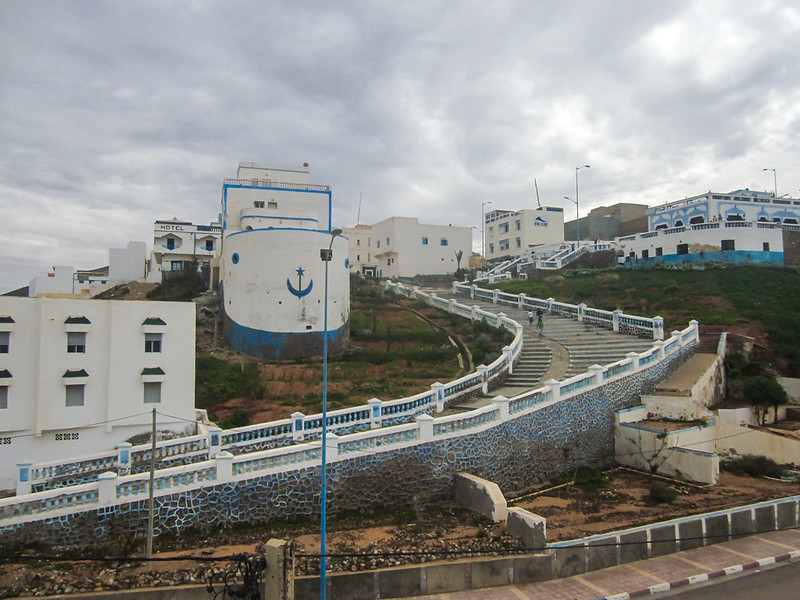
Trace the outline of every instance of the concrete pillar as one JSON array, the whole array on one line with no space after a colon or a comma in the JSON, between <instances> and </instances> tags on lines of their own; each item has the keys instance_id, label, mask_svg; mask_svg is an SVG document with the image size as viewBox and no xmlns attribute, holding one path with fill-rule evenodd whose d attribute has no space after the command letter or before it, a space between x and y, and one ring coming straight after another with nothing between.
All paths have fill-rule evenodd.
<instances>
[{"instance_id":1,"label":"concrete pillar","mask_svg":"<svg viewBox=\"0 0 800 600\"><path fill-rule=\"evenodd\" d=\"M639 370L639 354L635 352L630 352L626 354L626 358L630 360L632 364L632 372L635 372Z\"/></svg>"},{"instance_id":2,"label":"concrete pillar","mask_svg":"<svg viewBox=\"0 0 800 600\"><path fill-rule=\"evenodd\" d=\"M621 315L623 314L622 310L618 309L613 312L613 332L620 332L620 327Z\"/></svg>"},{"instance_id":3,"label":"concrete pillar","mask_svg":"<svg viewBox=\"0 0 800 600\"><path fill-rule=\"evenodd\" d=\"M431 390L435 393L436 411L438 413L444 411L444 391L445 385L439 382L434 382L436 383L431 384Z\"/></svg>"},{"instance_id":4,"label":"concrete pillar","mask_svg":"<svg viewBox=\"0 0 800 600\"><path fill-rule=\"evenodd\" d=\"M470 318L472 321L476 321L480 320L478 313L478 310L481 308L477 305L473 305L471 308L471 314Z\"/></svg>"},{"instance_id":5,"label":"concrete pillar","mask_svg":"<svg viewBox=\"0 0 800 600\"><path fill-rule=\"evenodd\" d=\"M215 456L216 470L217 474L216 479L216 483L226 483L230 482L234 479L233 468L233 454L226 451L221 451Z\"/></svg>"},{"instance_id":6,"label":"concrete pillar","mask_svg":"<svg viewBox=\"0 0 800 600\"><path fill-rule=\"evenodd\" d=\"M550 388L552 394L551 399L555 401L560 399L561 395L560 394L560 382L554 379L551 379L543 383Z\"/></svg>"},{"instance_id":7,"label":"concrete pillar","mask_svg":"<svg viewBox=\"0 0 800 600\"><path fill-rule=\"evenodd\" d=\"M493 398L492 401L499 409L500 421L504 422L508 420L510 416L509 409L509 398L501 395L500 395Z\"/></svg>"},{"instance_id":8,"label":"concrete pillar","mask_svg":"<svg viewBox=\"0 0 800 600\"><path fill-rule=\"evenodd\" d=\"M16 495L19 496L31 493L31 470L32 462L24 462L20 463L17 463L17 470L18 476L16 488Z\"/></svg>"},{"instance_id":9,"label":"concrete pillar","mask_svg":"<svg viewBox=\"0 0 800 600\"><path fill-rule=\"evenodd\" d=\"M295 412L290 415L292 422L292 438L294 442L302 441L304 438L304 429L305 415L300 412Z\"/></svg>"},{"instance_id":10,"label":"concrete pillar","mask_svg":"<svg viewBox=\"0 0 800 600\"><path fill-rule=\"evenodd\" d=\"M657 340L664 340L664 321L662 317L657 316L653 318L654 323L653 334L653 338Z\"/></svg>"},{"instance_id":11,"label":"concrete pillar","mask_svg":"<svg viewBox=\"0 0 800 600\"><path fill-rule=\"evenodd\" d=\"M653 345L657 348L658 352L659 360L660 360L664 359L665 355L665 342L662 340L657 340L659 341L655 341Z\"/></svg>"},{"instance_id":12,"label":"concrete pillar","mask_svg":"<svg viewBox=\"0 0 800 600\"><path fill-rule=\"evenodd\" d=\"M457 310L456 308L457 300L455 299L450 299L448 302L448 309L451 314L455 314Z\"/></svg>"},{"instance_id":13,"label":"concrete pillar","mask_svg":"<svg viewBox=\"0 0 800 600\"><path fill-rule=\"evenodd\" d=\"M488 378L487 374L488 370L488 367L484 365L480 365L476 367L476 370L480 376L482 384L482 393L487 394L488 392Z\"/></svg>"},{"instance_id":14,"label":"concrete pillar","mask_svg":"<svg viewBox=\"0 0 800 600\"><path fill-rule=\"evenodd\" d=\"M284 540L278 539L270 539L264 547L264 557L266 564L266 569L263 574L264 588L264 593L263 597L272 600L294 600L294 565L293 546Z\"/></svg>"},{"instance_id":15,"label":"concrete pillar","mask_svg":"<svg viewBox=\"0 0 800 600\"><path fill-rule=\"evenodd\" d=\"M519 310L523 310L525 308L525 304L526 294L521 292L518 296L518 308Z\"/></svg>"},{"instance_id":16,"label":"concrete pillar","mask_svg":"<svg viewBox=\"0 0 800 600\"><path fill-rule=\"evenodd\" d=\"M327 456L328 460L339 457L338 439L340 437L331 432L326 432L326 438Z\"/></svg>"},{"instance_id":17,"label":"concrete pillar","mask_svg":"<svg viewBox=\"0 0 800 600\"><path fill-rule=\"evenodd\" d=\"M419 429L419 439L421 443L433 441L433 426L435 419L429 415L425 414L415 416L415 420Z\"/></svg>"},{"instance_id":18,"label":"concrete pillar","mask_svg":"<svg viewBox=\"0 0 800 600\"><path fill-rule=\"evenodd\" d=\"M222 429L218 427L208 427L208 458L213 459L221 450L221 437Z\"/></svg>"},{"instance_id":19,"label":"concrete pillar","mask_svg":"<svg viewBox=\"0 0 800 600\"><path fill-rule=\"evenodd\" d=\"M476 287L473 283L470 287L470 298L474 300Z\"/></svg>"},{"instance_id":20,"label":"concrete pillar","mask_svg":"<svg viewBox=\"0 0 800 600\"><path fill-rule=\"evenodd\" d=\"M595 384L600 385L603 383L603 377L604 367L596 364L589 366L588 371L593 374L594 378L593 380Z\"/></svg>"},{"instance_id":21,"label":"concrete pillar","mask_svg":"<svg viewBox=\"0 0 800 600\"><path fill-rule=\"evenodd\" d=\"M579 322L583 322L587 306L585 303L582 303L578 305L578 320Z\"/></svg>"},{"instance_id":22,"label":"concrete pillar","mask_svg":"<svg viewBox=\"0 0 800 600\"><path fill-rule=\"evenodd\" d=\"M553 304L556 302L554 298L551 297L546 300L546 309L548 313L551 313Z\"/></svg>"},{"instance_id":23,"label":"concrete pillar","mask_svg":"<svg viewBox=\"0 0 800 600\"><path fill-rule=\"evenodd\" d=\"M381 408L383 401L377 398L372 398L367 401L369 408L370 429L380 428L382 425L382 421Z\"/></svg>"},{"instance_id":24,"label":"concrete pillar","mask_svg":"<svg viewBox=\"0 0 800 600\"><path fill-rule=\"evenodd\" d=\"M513 374L513 364L511 346L504 346L502 350L502 355L504 360L507 364L508 374L511 375Z\"/></svg>"},{"instance_id":25,"label":"concrete pillar","mask_svg":"<svg viewBox=\"0 0 800 600\"><path fill-rule=\"evenodd\" d=\"M455 281L453 281L452 284L452 292L453 294L457 293L458 285L459 282Z\"/></svg>"},{"instance_id":26,"label":"concrete pillar","mask_svg":"<svg viewBox=\"0 0 800 600\"><path fill-rule=\"evenodd\" d=\"M98 475L98 504L101 506L106 506L115 504L117 499L116 490L116 481L118 477L116 473L110 472L105 472Z\"/></svg>"},{"instance_id":27,"label":"concrete pillar","mask_svg":"<svg viewBox=\"0 0 800 600\"><path fill-rule=\"evenodd\" d=\"M130 473L131 463L131 450L132 444L128 442L123 442L117 445L117 474L121 476L127 475Z\"/></svg>"},{"instance_id":28,"label":"concrete pillar","mask_svg":"<svg viewBox=\"0 0 800 600\"><path fill-rule=\"evenodd\" d=\"M693 319L689 323L689 325L693 328L694 332L694 337L695 341L699 342L700 341L699 332L699 323L698 321Z\"/></svg>"},{"instance_id":29,"label":"concrete pillar","mask_svg":"<svg viewBox=\"0 0 800 600\"><path fill-rule=\"evenodd\" d=\"M498 302L499 295L500 291L499 289L495 289L493 290L492 291L492 300L493 304L497 304ZM493 275L490 279L490 282L493 282Z\"/></svg>"}]
</instances>

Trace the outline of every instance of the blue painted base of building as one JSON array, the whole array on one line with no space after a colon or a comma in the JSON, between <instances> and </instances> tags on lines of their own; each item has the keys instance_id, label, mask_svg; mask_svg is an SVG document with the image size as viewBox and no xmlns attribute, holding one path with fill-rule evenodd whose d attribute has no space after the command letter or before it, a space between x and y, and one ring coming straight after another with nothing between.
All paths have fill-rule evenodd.
<instances>
[{"instance_id":1,"label":"blue painted base of building","mask_svg":"<svg viewBox=\"0 0 800 600\"><path fill-rule=\"evenodd\" d=\"M712 262L736 264L771 264L784 265L784 252L756 251L718 251L716 252L703 252L680 255L674 254L652 257L645 259L626 259L626 265L649 265L662 263L667 264L693 262Z\"/></svg>"},{"instance_id":2,"label":"blue painted base of building","mask_svg":"<svg viewBox=\"0 0 800 600\"><path fill-rule=\"evenodd\" d=\"M223 314L223 331L227 341L234 350L253 356L270 360L288 360L322 355L324 347L323 331L296 332L273 332L251 328L240 324L229 318L227 314ZM349 322L339 328L328 332L328 353L336 353L344 350L349 338Z\"/></svg>"}]
</instances>

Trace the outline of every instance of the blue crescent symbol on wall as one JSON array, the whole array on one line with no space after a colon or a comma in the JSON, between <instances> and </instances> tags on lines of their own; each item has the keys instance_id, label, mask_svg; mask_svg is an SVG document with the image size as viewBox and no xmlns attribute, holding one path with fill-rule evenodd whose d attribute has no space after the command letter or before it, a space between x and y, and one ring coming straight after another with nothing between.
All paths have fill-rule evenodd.
<instances>
[{"instance_id":1,"label":"blue crescent symbol on wall","mask_svg":"<svg viewBox=\"0 0 800 600\"><path fill-rule=\"evenodd\" d=\"M302 278L305 272L300 266L296 271L298 276L298 288L295 288L291 283L288 277L286 283L289 291L294 295L299 298L301 298L309 294L313 287L313 281L312 279L304 290L302 284Z\"/></svg>"}]
</instances>

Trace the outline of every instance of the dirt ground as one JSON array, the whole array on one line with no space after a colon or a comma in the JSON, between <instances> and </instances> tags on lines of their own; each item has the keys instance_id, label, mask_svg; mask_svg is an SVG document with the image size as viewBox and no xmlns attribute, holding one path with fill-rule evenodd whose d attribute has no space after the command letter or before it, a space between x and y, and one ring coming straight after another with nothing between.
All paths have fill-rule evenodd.
<instances>
[{"instance_id":1,"label":"dirt ground","mask_svg":"<svg viewBox=\"0 0 800 600\"><path fill-rule=\"evenodd\" d=\"M30 562L0 565L0 599L24 595L44 595L195 583L204 585L210 575L224 573L232 568L231 556L243 553L254 555L269 537L281 537L295 542L297 574L317 572L318 560L311 556L319 552L318 523L283 524L280 530L268 530L255 526L239 531L210 532L201 539L171 541L169 550L156 552L155 558L171 560L154 563L151 569L130 559L107 563L64 561ZM799 484L722 473L719 486L700 486L665 480L679 495L672 503L655 505L648 502L649 480L647 475L618 468L604 487L597 488L568 484L524 495L509 501L509 505L521 507L547 518L547 541L561 541L793 495L800 492ZM386 522L359 514L329 520L328 532L329 570L334 571L354 571L469 556L475 553L501 554L523 549L521 541L504 532L502 525L492 523L470 511L453 506L444 505L397 514ZM402 551L425 554L399 555Z\"/></svg>"}]
</instances>

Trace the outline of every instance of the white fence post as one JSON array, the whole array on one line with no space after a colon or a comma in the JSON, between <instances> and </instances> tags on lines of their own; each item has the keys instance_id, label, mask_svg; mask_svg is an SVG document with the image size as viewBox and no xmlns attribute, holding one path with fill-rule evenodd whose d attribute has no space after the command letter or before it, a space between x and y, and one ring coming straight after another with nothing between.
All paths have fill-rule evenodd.
<instances>
[{"instance_id":1,"label":"white fence post","mask_svg":"<svg viewBox=\"0 0 800 600\"><path fill-rule=\"evenodd\" d=\"M613 332L620 332L620 322L623 311L619 309L613 311Z\"/></svg>"},{"instance_id":2,"label":"white fence post","mask_svg":"<svg viewBox=\"0 0 800 600\"><path fill-rule=\"evenodd\" d=\"M118 477L116 473L112 472L103 472L98 475L98 504L101 506L108 506L116 503L117 499L116 488L116 481Z\"/></svg>"},{"instance_id":3,"label":"white fence post","mask_svg":"<svg viewBox=\"0 0 800 600\"><path fill-rule=\"evenodd\" d=\"M18 478L16 488L16 495L19 496L31 493L31 470L32 462L23 462L21 463L17 463Z\"/></svg>"},{"instance_id":4,"label":"white fence post","mask_svg":"<svg viewBox=\"0 0 800 600\"><path fill-rule=\"evenodd\" d=\"M503 359L507 364L507 369L508 375L513 375L513 367L512 350L510 346L504 346L502 349L502 355Z\"/></svg>"},{"instance_id":5,"label":"white fence post","mask_svg":"<svg viewBox=\"0 0 800 600\"><path fill-rule=\"evenodd\" d=\"M653 318L653 338L657 340L664 340L664 322L663 317L657 316Z\"/></svg>"},{"instance_id":6,"label":"white fence post","mask_svg":"<svg viewBox=\"0 0 800 600\"><path fill-rule=\"evenodd\" d=\"M498 408L500 417L499 421L504 422L508 419L510 415L509 410L509 398L502 395L500 395L493 398L492 401Z\"/></svg>"},{"instance_id":7,"label":"white fence post","mask_svg":"<svg viewBox=\"0 0 800 600\"><path fill-rule=\"evenodd\" d=\"M693 319L689 323L689 325L693 328L695 336L695 341L699 342L700 341L699 332L699 323L698 321Z\"/></svg>"},{"instance_id":8,"label":"white fence post","mask_svg":"<svg viewBox=\"0 0 800 600\"><path fill-rule=\"evenodd\" d=\"M415 419L419 429L419 440L422 442L429 442L433 440L433 426L435 419L429 415L425 414L416 416Z\"/></svg>"},{"instance_id":9,"label":"white fence post","mask_svg":"<svg viewBox=\"0 0 800 600\"><path fill-rule=\"evenodd\" d=\"M132 444L128 442L123 442L117 445L117 475L123 476L130 473L131 461L131 450Z\"/></svg>"},{"instance_id":10,"label":"white fence post","mask_svg":"<svg viewBox=\"0 0 800 600\"><path fill-rule=\"evenodd\" d=\"M550 388L551 392L551 397L552 401L559 401L561 396L560 391L560 382L554 379L551 379L543 383Z\"/></svg>"},{"instance_id":11,"label":"white fence post","mask_svg":"<svg viewBox=\"0 0 800 600\"><path fill-rule=\"evenodd\" d=\"M587 306L585 303L582 303L578 305L578 320L579 322L583 322Z\"/></svg>"},{"instance_id":12,"label":"white fence post","mask_svg":"<svg viewBox=\"0 0 800 600\"><path fill-rule=\"evenodd\" d=\"M439 382L435 382L430 386L435 395L436 409L437 413L444 411L444 391L445 385Z\"/></svg>"},{"instance_id":13,"label":"white fence post","mask_svg":"<svg viewBox=\"0 0 800 600\"><path fill-rule=\"evenodd\" d=\"M305 415L300 412L295 412L290 415L292 422L292 439L296 442L304 440L304 429Z\"/></svg>"},{"instance_id":14,"label":"white fence post","mask_svg":"<svg viewBox=\"0 0 800 600\"><path fill-rule=\"evenodd\" d=\"M383 401L377 398L368 399L369 410L370 426L371 429L380 428L382 425L382 421L381 408Z\"/></svg>"},{"instance_id":15,"label":"white fence post","mask_svg":"<svg viewBox=\"0 0 800 600\"><path fill-rule=\"evenodd\" d=\"M448 302L448 309L451 314L455 314L457 311L456 305L458 300L454 299L450 299Z\"/></svg>"},{"instance_id":16,"label":"white fence post","mask_svg":"<svg viewBox=\"0 0 800 600\"><path fill-rule=\"evenodd\" d=\"M327 458L337 458L339 455L339 451L338 442L339 436L331 432L327 432L326 437Z\"/></svg>"},{"instance_id":17,"label":"white fence post","mask_svg":"<svg viewBox=\"0 0 800 600\"><path fill-rule=\"evenodd\" d=\"M217 456L221 450L221 437L222 429L218 427L208 427L208 458L211 459Z\"/></svg>"},{"instance_id":18,"label":"white fence post","mask_svg":"<svg viewBox=\"0 0 800 600\"><path fill-rule=\"evenodd\" d=\"M220 451L215 457L217 477L216 478L216 483L227 483L233 481L233 454L226 451Z\"/></svg>"},{"instance_id":19,"label":"white fence post","mask_svg":"<svg viewBox=\"0 0 800 600\"><path fill-rule=\"evenodd\" d=\"M495 289L493 290L492 291L492 300L493 304L497 304L498 302L499 295L500 291L499 289Z\"/></svg>"},{"instance_id":20,"label":"white fence post","mask_svg":"<svg viewBox=\"0 0 800 600\"><path fill-rule=\"evenodd\" d=\"M603 383L603 375L604 367L597 364L589 366L588 371L593 374L593 379L594 383L599 385Z\"/></svg>"},{"instance_id":21,"label":"white fence post","mask_svg":"<svg viewBox=\"0 0 800 600\"><path fill-rule=\"evenodd\" d=\"M523 310L525 306L526 293L520 293L518 296L518 308L519 310Z\"/></svg>"},{"instance_id":22,"label":"white fence post","mask_svg":"<svg viewBox=\"0 0 800 600\"><path fill-rule=\"evenodd\" d=\"M639 354L635 352L630 352L626 354L626 358L631 361L632 368L631 372L635 372L639 370Z\"/></svg>"},{"instance_id":23,"label":"white fence post","mask_svg":"<svg viewBox=\"0 0 800 600\"><path fill-rule=\"evenodd\" d=\"M487 377L488 367L484 365L480 365L475 368L477 372L480 376L482 384L482 393L484 394L488 393L488 379Z\"/></svg>"}]
</instances>

